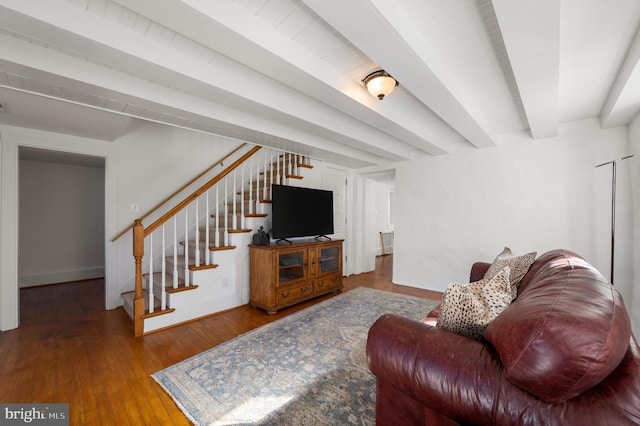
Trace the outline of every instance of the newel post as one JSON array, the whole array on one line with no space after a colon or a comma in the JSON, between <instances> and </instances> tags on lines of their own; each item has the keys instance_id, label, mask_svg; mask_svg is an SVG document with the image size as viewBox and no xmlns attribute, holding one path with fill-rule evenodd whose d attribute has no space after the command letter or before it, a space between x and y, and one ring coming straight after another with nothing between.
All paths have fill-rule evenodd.
<instances>
[{"instance_id":1,"label":"newel post","mask_svg":"<svg viewBox=\"0 0 640 426\"><path fill-rule=\"evenodd\" d=\"M134 332L136 337L142 336L144 332L144 322L143 317L145 310L145 304L142 285L142 261L144 254L144 227L141 219L136 219L133 228L133 254L135 261L135 293L133 309L134 311Z\"/></svg>"}]
</instances>

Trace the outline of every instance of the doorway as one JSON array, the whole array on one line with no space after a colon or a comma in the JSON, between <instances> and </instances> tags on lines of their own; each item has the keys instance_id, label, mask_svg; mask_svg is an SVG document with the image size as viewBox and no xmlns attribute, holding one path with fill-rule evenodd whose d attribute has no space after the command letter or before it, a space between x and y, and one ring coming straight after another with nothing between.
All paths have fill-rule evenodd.
<instances>
[{"instance_id":1,"label":"doorway","mask_svg":"<svg viewBox=\"0 0 640 426\"><path fill-rule=\"evenodd\" d=\"M18 197L19 201L18 258L18 284L20 288L103 278L105 274L105 158L29 147L19 147L19 172Z\"/></svg>"},{"instance_id":2,"label":"doorway","mask_svg":"<svg viewBox=\"0 0 640 426\"><path fill-rule=\"evenodd\" d=\"M329 190L333 191L334 234L332 235L337 239L346 239L347 235L346 226L346 171L342 169L326 166L323 170L323 188ZM348 250L344 247L343 252L343 271L348 271L347 254Z\"/></svg>"}]
</instances>

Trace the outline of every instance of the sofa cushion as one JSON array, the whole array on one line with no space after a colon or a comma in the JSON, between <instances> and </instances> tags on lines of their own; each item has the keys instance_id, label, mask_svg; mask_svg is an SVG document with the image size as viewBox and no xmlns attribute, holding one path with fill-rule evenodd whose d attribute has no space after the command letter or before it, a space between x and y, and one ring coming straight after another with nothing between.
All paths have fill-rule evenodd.
<instances>
[{"instance_id":1,"label":"sofa cushion","mask_svg":"<svg viewBox=\"0 0 640 426\"><path fill-rule=\"evenodd\" d=\"M456 282L451 282L443 296L439 314L437 318L436 326L460 335L475 339L480 340L487 325L505 309L511 302L512 297L509 276L510 271L509 267L505 267L491 279L483 280L467 284L460 284Z\"/></svg>"},{"instance_id":2,"label":"sofa cushion","mask_svg":"<svg viewBox=\"0 0 640 426\"><path fill-rule=\"evenodd\" d=\"M510 281L512 289L512 298L515 299L518 293L518 285L529 269L535 260L537 252L532 252L524 255L518 256L513 255L511 248L505 247L501 253L497 255L484 276L485 279L490 279L500 272L504 267L508 266L511 270L510 275Z\"/></svg>"},{"instance_id":3,"label":"sofa cushion","mask_svg":"<svg viewBox=\"0 0 640 426\"><path fill-rule=\"evenodd\" d=\"M606 281L598 271L577 255L569 251L558 250L542 255L534 264L525 280L526 286L515 301L486 328L484 336L497 351L509 381L547 402L561 402L574 397L604 380L619 364L628 349L631 333L630 321L619 293Z\"/></svg>"}]
</instances>

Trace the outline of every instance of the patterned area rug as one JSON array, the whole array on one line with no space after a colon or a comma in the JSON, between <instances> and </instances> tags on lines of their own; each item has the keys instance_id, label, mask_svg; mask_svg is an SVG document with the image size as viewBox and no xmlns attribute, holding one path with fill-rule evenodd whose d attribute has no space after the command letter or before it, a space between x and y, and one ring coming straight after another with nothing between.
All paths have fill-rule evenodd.
<instances>
[{"instance_id":1,"label":"patterned area rug","mask_svg":"<svg viewBox=\"0 0 640 426\"><path fill-rule=\"evenodd\" d=\"M375 378L367 367L365 348L368 329L384 313L395 313L416 319L423 318L438 302L414 297L359 287L251 331L152 375L193 423L202 425L375 425Z\"/></svg>"}]
</instances>

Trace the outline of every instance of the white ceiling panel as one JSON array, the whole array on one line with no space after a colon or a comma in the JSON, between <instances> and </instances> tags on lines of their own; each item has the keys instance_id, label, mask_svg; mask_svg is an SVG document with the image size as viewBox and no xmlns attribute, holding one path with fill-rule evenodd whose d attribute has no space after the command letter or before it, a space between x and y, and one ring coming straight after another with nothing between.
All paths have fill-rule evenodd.
<instances>
[{"instance_id":1,"label":"white ceiling panel","mask_svg":"<svg viewBox=\"0 0 640 426\"><path fill-rule=\"evenodd\" d=\"M559 92L559 122L565 122L598 117L640 26L640 2L633 0L616 0L612 1L594 0L587 1L579 0L564 0L561 5L560 59ZM640 103L640 98L636 96L636 103Z\"/></svg>"},{"instance_id":2,"label":"white ceiling panel","mask_svg":"<svg viewBox=\"0 0 640 426\"><path fill-rule=\"evenodd\" d=\"M528 130L534 139L550 136L559 123L599 117L604 126L627 125L640 111L640 41L640 3L636 0L446 0L349 0L111 0L0 0L0 103L7 104L9 113L0 114L0 122L107 140L118 138L134 122L149 120L291 150L350 167L375 168L410 158L414 152L445 156L461 145L480 148L491 146L500 134ZM381 67L396 77L401 85L383 101L372 98L360 82L365 75ZM109 129L94 125L92 116L105 114L105 122L123 120ZM35 118L29 109L45 115Z\"/></svg>"}]
</instances>

